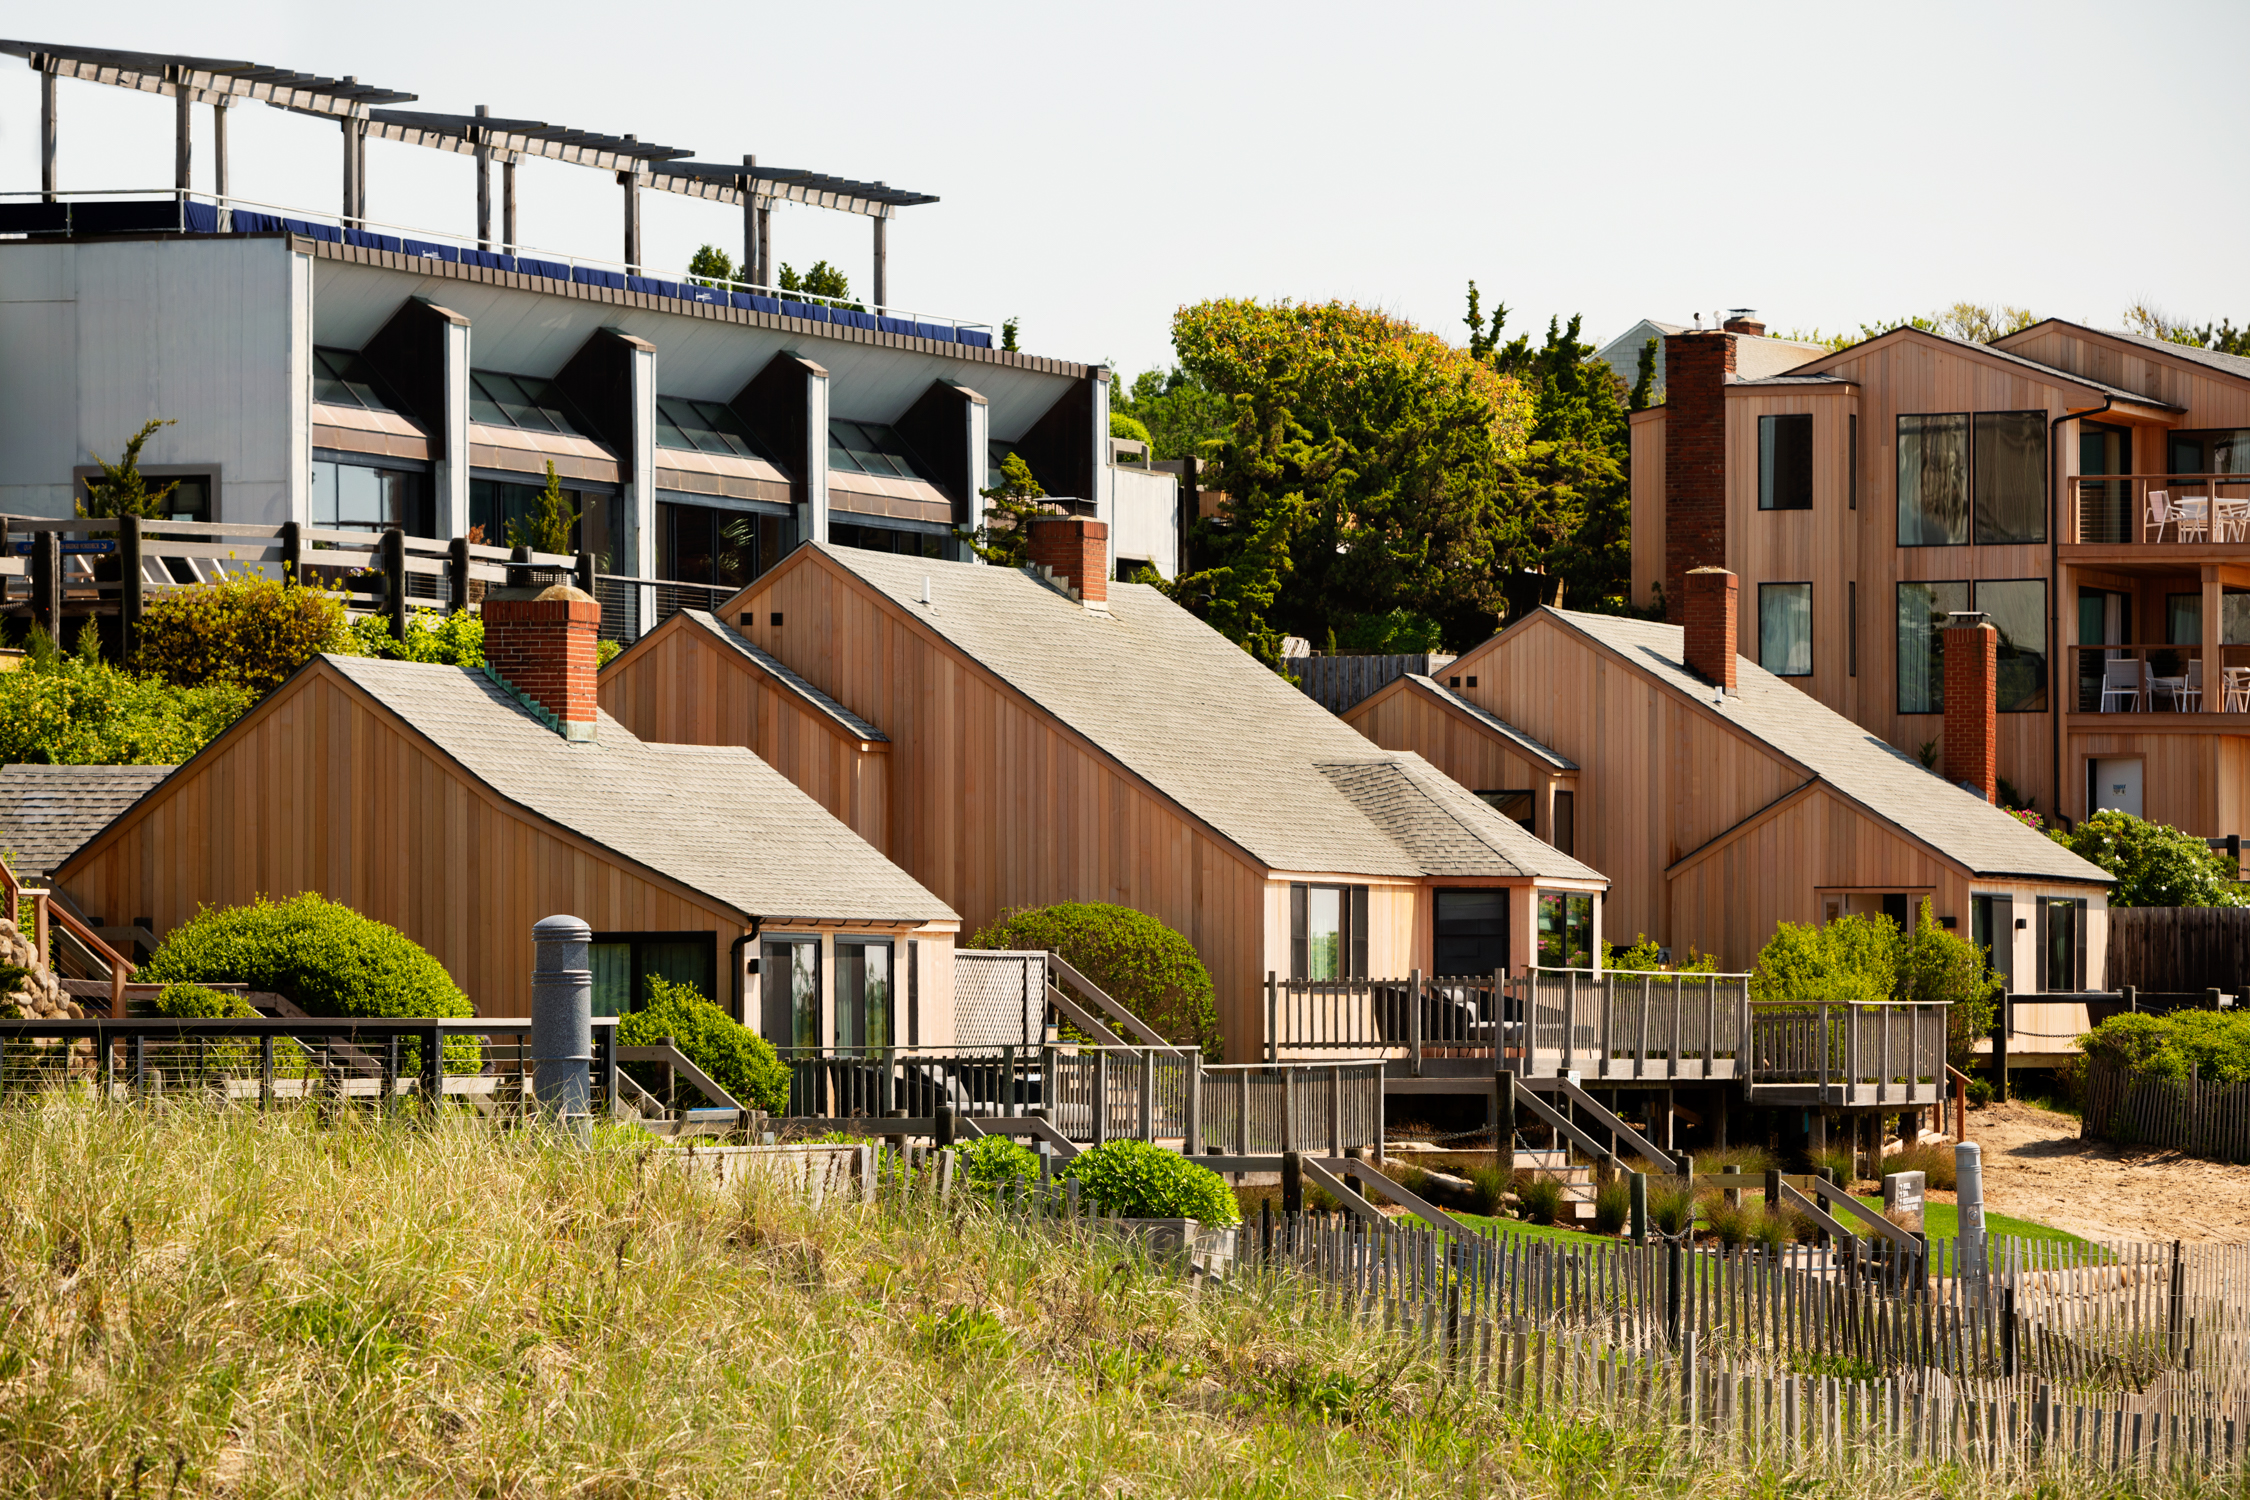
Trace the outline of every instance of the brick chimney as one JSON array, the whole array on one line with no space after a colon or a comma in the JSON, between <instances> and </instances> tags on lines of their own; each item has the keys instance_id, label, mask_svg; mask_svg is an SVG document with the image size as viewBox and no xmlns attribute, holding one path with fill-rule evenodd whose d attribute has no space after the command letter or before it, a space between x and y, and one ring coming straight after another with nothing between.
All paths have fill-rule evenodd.
<instances>
[{"instance_id":1,"label":"brick chimney","mask_svg":"<svg viewBox=\"0 0 2250 1500\"><path fill-rule=\"evenodd\" d=\"M1031 564L1088 608L1106 610L1108 571L1108 526L1104 522L1077 517L1047 516L1030 520L1029 555Z\"/></svg>"},{"instance_id":2,"label":"brick chimney","mask_svg":"<svg viewBox=\"0 0 2250 1500\"><path fill-rule=\"evenodd\" d=\"M1737 691L1737 660L1736 637L1738 582L1736 575L1720 567L1701 567L1685 573L1681 612L1684 628L1684 664L1731 695Z\"/></svg>"},{"instance_id":3,"label":"brick chimney","mask_svg":"<svg viewBox=\"0 0 2250 1500\"><path fill-rule=\"evenodd\" d=\"M1996 801L1996 681L1998 633L1979 612L1955 612L1944 631L1943 762L1947 778L1982 796L1988 804Z\"/></svg>"},{"instance_id":4,"label":"brick chimney","mask_svg":"<svg viewBox=\"0 0 2250 1500\"><path fill-rule=\"evenodd\" d=\"M1681 621L1686 573L1697 567L1724 567L1726 560L1725 383L1736 366L1736 335L1719 331L1694 330L1668 336L1665 342L1665 585L1668 617Z\"/></svg>"},{"instance_id":5,"label":"brick chimney","mask_svg":"<svg viewBox=\"0 0 2250 1500\"><path fill-rule=\"evenodd\" d=\"M600 606L591 596L571 586L558 584L537 592L521 589L491 591L481 604L487 673L548 719L551 727L573 742L595 739L597 646Z\"/></svg>"},{"instance_id":6,"label":"brick chimney","mask_svg":"<svg viewBox=\"0 0 2250 1500\"><path fill-rule=\"evenodd\" d=\"M1723 321L1722 327L1725 332L1756 337L1765 336L1766 325L1758 319L1753 311L1745 309L1736 310Z\"/></svg>"}]
</instances>

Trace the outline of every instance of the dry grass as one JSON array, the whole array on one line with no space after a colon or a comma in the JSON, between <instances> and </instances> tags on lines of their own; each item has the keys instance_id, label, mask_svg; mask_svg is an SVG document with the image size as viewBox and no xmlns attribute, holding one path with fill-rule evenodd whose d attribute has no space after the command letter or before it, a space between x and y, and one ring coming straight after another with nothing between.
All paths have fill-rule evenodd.
<instances>
[{"instance_id":1,"label":"dry grass","mask_svg":"<svg viewBox=\"0 0 2250 1500\"><path fill-rule=\"evenodd\" d=\"M1150 1495L1994 1495L2000 1484L1865 1462L1846 1472L1741 1470L1668 1437L1551 1410L1518 1419L1395 1340L1328 1315L1288 1283L1199 1291L1114 1245L1019 1229L969 1204L806 1207L700 1187L637 1147L580 1153L454 1121L392 1127L178 1107L160 1113L60 1103L0 1111L0 1494L69 1495Z\"/></svg>"}]
</instances>

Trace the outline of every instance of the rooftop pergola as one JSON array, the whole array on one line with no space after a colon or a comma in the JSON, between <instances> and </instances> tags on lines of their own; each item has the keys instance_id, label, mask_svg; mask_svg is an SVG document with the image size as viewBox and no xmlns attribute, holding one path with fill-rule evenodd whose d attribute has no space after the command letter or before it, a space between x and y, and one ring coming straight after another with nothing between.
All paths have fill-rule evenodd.
<instances>
[{"instance_id":1,"label":"rooftop pergola","mask_svg":"<svg viewBox=\"0 0 2250 1500\"><path fill-rule=\"evenodd\" d=\"M417 95L240 61L0 40L0 54L21 56L41 75L42 195L56 197L56 80L69 78L176 98L176 192L191 190L189 109L199 103L214 107L215 195L227 198L226 112L237 100L258 100L289 111L335 119L344 131L343 220L355 226L366 221L366 140L371 137L476 157L479 247L493 248L491 165L502 168L501 248L512 252L517 246L515 167L524 158L541 158L613 172L624 192L624 264L636 271L642 266L640 192L645 189L740 205L744 210L744 272L753 284L773 285L770 209L777 200L865 216L874 223L873 303L887 302L887 221L900 208L939 201L935 196L798 169L762 167L749 155L740 164L688 161L694 152L532 120L494 117L482 105L469 115L382 108L418 99Z\"/></svg>"}]
</instances>

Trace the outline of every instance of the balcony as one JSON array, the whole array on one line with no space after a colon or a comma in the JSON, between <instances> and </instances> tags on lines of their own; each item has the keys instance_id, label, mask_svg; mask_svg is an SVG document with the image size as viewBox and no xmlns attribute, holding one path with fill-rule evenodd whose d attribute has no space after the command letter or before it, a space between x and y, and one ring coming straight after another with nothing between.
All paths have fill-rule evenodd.
<instances>
[{"instance_id":1,"label":"balcony","mask_svg":"<svg viewBox=\"0 0 2250 1500\"><path fill-rule=\"evenodd\" d=\"M2072 476L2066 480L2063 545L2102 550L2098 553L2080 553L2073 560L2194 562L2218 557L2241 558L2250 554L2250 473L2199 473L2110 476Z\"/></svg>"},{"instance_id":2,"label":"balcony","mask_svg":"<svg viewBox=\"0 0 2250 1500\"><path fill-rule=\"evenodd\" d=\"M2101 724L2074 721L2073 727L2185 730L2216 728L2250 734L2250 644L2220 646L2217 671L2207 671L2201 645L2116 645L2070 646L2067 682L2076 682L2069 706L2073 716L2100 716Z\"/></svg>"}]
</instances>

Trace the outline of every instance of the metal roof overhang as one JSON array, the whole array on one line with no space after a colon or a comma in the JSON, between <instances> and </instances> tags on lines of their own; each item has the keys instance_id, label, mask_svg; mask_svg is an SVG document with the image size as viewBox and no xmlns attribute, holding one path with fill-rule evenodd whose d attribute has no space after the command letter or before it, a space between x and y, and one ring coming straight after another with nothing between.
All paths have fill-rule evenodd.
<instances>
[{"instance_id":1,"label":"metal roof overhang","mask_svg":"<svg viewBox=\"0 0 2250 1500\"><path fill-rule=\"evenodd\" d=\"M419 95L366 85L353 78L336 79L271 67L249 61L78 47L0 39L0 54L24 57L36 68L63 78L94 82L174 98L184 83L194 103L215 104L228 99L254 100L297 111L331 117L363 115L374 105L415 100Z\"/></svg>"}]
</instances>

